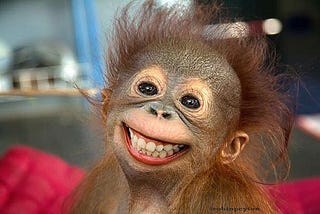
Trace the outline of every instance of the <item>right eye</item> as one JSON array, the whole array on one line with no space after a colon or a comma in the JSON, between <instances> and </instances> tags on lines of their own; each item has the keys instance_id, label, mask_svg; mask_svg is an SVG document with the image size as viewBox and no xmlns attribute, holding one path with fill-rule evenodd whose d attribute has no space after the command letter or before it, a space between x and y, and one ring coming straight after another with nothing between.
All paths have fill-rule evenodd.
<instances>
[{"instance_id":1,"label":"right eye","mask_svg":"<svg viewBox=\"0 0 320 214\"><path fill-rule=\"evenodd\" d=\"M198 109L200 106L200 102L197 98L192 95L187 95L183 96L180 100L181 104L188 108L193 109Z\"/></svg>"},{"instance_id":2,"label":"right eye","mask_svg":"<svg viewBox=\"0 0 320 214\"><path fill-rule=\"evenodd\" d=\"M143 82L139 84L138 87L139 92L140 92L145 95L150 96L156 95L158 92L158 91L157 87L153 84L149 82Z\"/></svg>"}]
</instances>

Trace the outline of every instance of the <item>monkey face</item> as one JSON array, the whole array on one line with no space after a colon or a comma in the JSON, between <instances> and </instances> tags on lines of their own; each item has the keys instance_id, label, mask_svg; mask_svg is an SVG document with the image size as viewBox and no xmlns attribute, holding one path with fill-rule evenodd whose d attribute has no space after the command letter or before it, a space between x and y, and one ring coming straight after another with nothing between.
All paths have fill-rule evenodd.
<instances>
[{"instance_id":1,"label":"monkey face","mask_svg":"<svg viewBox=\"0 0 320 214\"><path fill-rule=\"evenodd\" d=\"M200 165L213 158L220 147L225 141L229 133L230 125L238 116L239 106L234 107L229 102L238 103L240 98L240 90L239 81L232 69L224 59L217 55L207 55L196 51L186 46L179 46L173 49L163 45L156 53L152 51L139 57L133 69L120 77L118 85L126 87L118 87L114 90L109 110L111 116L108 120L108 127L115 127L110 130L110 137L119 161L125 170L132 169L146 171L165 171L169 168L194 170ZM199 60L199 54L203 58ZM188 49L192 52L187 53Z\"/></svg>"},{"instance_id":2,"label":"monkey face","mask_svg":"<svg viewBox=\"0 0 320 214\"><path fill-rule=\"evenodd\" d=\"M172 94L167 95L168 85L168 78L167 73L157 66L152 66L142 70L135 75L127 82L128 88L121 91L118 95L123 94L127 94L126 98L129 102L123 106L123 110L118 109L119 115L119 119L116 123L115 127L114 140L117 152L120 156L125 156L128 162L144 166L162 166L183 159L185 154L189 152L191 144L195 141L195 136L181 118L181 113L175 105ZM190 108L200 108L200 100L188 94L188 96L181 97L177 102Z\"/></svg>"}]
</instances>

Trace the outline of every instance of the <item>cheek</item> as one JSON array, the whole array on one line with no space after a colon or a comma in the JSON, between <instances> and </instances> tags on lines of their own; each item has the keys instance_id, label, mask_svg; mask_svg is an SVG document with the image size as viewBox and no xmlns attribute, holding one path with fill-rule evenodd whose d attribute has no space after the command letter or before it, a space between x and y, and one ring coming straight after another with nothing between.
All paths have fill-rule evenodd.
<instances>
[{"instance_id":1,"label":"cheek","mask_svg":"<svg viewBox=\"0 0 320 214\"><path fill-rule=\"evenodd\" d=\"M197 139L199 139L199 144L208 147L219 145L222 143L229 132L229 127L228 123L220 118L220 115L216 115L218 116L213 116L202 122L196 125L197 127L195 132L197 136Z\"/></svg>"},{"instance_id":2,"label":"cheek","mask_svg":"<svg viewBox=\"0 0 320 214\"><path fill-rule=\"evenodd\" d=\"M126 166L126 162L130 162L129 154L126 148L125 131L124 133L123 127L121 122L117 122L113 129L113 130L108 131L110 134L111 132L110 137L107 144L108 144L109 148L114 155L115 155L121 166Z\"/></svg>"},{"instance_id":3,"label":"cheek","mask_svg":"<svg viewBox=\"0 0 320 214\"><path fill-rule=\"evenodd\" d=\"M117 157L119 159L126 157L128 155L125 155L125 138L123 128L121 126L117 126L114 128L113 135L111 145L112 148L114 153Z\"/></svg>"},{"instance_id":4,"label":"cheek","mask_svg":"<svg viewBox=\"0 0 320 214\"><path fill-rule=\"evenodd\" d=\"M224 132L227 125L226 114L227 116L227 106L223 106L223 108L222 108L218 105L220 104L218 99L217 99L210 102L206 102L204 105L203 110L200 111L202 112L197 112L194 114L187 114L187 118L188 116L191 122L201 131L198 132L204 135L211 135L215 133L222 132Z\"/></svg>"},{"instance_id":5,"label":"cheek","mask_svg":"<svg viewBox=\"0 0 320 214\"><path fill-rule=\"evenodd\" d=\"M197 149L201 151L199 152L202 153L202 151L210 151L211 153L223 144L224 140L222 137L215 135L205 135L207 136L203 136L200 142L197 143Z\"/></svg>"},{"instance_id":6,"label":"cheek","mask_svg":"<svg viewBox=\"0 0 320 214\"><path fill-rule=\"evenodd\" d=\"M120 113L114 110L112 110L107 113L107 117L104 129L105 129L106 136L106 140L107 146L111 146L114 147L115 143L115 142L119 142L120 139L123 134L122 131L122 126L121 122L119 118Z\"/></svg>"},{"instance_id":7,"label":"cheek","mask_svg":"<svg viewBox=\"0 0 320 214\"><path fill-rule=\"evenodd\" d=\"M194 154L201 159L202 158L206 160L211 158L215 156L220 147L225 143L228 136L229 131L227 126L219 124L217 125L212 124L208 125L205 128L201 130L203 132L197 136L198 140L194 147Z\"/></svg>"},{"instance_id":8,"label":"cheek","mask_svg":"<svg viewBox=\"0 0 320 214\"><path fill-rule=\"evenodd\" d=\"M213 109L212 107L212 113L208 118L208 122L207 126L208 130L207 134L215 137L220 139L225 137L228 133L230 128L230 120L227 119L227 107L225 106L224 105L225 109L218 108L216 105Z\"/></svg>"}]
</instances>

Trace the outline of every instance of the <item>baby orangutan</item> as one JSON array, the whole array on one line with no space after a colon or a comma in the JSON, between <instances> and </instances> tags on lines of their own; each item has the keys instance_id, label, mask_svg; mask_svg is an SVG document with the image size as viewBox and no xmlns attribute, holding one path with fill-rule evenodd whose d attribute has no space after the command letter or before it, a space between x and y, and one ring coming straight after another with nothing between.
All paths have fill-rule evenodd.
<instances>
[{"instance_id":1,"label":"baby orangutan","mask_svg":"<svg viewBox=\"0 0 320 214\"><path fill-rule=\"evenodd\" d=\"M106 79L107 87L103 92L103 114L106 137L106 151L104 157L90 173L74 195L71 213L215 213L220 207L240 209L254 208L263 213L277 213L277 208L271 200L265 187L260 183L264 181L261 175L267 176L267 168L274 170L275 163L286 162L287 146L292 124L292 114L285 101L286 96L280 91L279 77L271 72L271 66L267 65L266 51L267 47L263 38L251 37L232 38L224 36L229 25L223 25L215 7L204 7L176 8L172 9L157 7L153 1L147 1L133 14L129 6L122 10L120 17L116 19L115 28L107 54L107 70ZM214 28L209 26L222 26Z\"/></svg>"}]
</instances>

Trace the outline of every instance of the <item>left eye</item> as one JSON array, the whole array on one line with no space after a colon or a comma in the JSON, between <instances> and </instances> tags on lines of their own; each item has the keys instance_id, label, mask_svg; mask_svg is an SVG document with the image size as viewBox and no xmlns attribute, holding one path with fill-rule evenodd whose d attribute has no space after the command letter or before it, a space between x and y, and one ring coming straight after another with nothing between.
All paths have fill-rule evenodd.
<instances>
[{"instance_id":1,"label":"left eye","mask_svg":"<svg viewBox=\"0 0 320 214\"><path fill-rule=\"evenodd\" d=\"M156 86L151 83L147 82L143 82L138 85L138 90L143 94L148 96L152 96L157 94L158 92L158 90Z\"/></svg>"},{"instance_id":2,"label":"left eye","mask_svg":"<svg viewBox=\"0 0 320 214\"><path fill-rule=\"evenodd\" d=\"M196 109L200 107L200 101L195 97L191 95L187 95L183 96L180 100L181 104L188 108L192 109Z\"/></svg>"}]
</instances>

